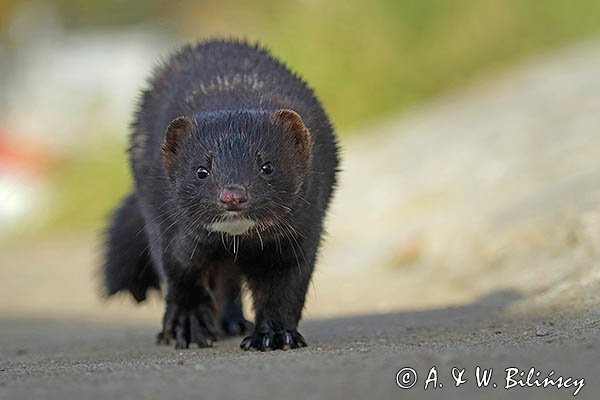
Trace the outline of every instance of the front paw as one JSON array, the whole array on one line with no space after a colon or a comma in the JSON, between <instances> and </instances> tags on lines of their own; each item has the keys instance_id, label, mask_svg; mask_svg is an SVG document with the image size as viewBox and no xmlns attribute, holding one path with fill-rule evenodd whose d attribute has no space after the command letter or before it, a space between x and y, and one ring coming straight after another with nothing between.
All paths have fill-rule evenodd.
<instances>
[{"instance_id":1,"label":"front paw","mask_svg":"<svg viewBox=\"0 0 600 400\"><path fill-rule=\"evenodd\" d=\"M171 340L175 339L175 349L189 348L190 344L195 343L201 348L212 346L213 341L216 341L219 333L214 321L214 312L207 306L201 305L191 309L186 309L176 305L172 304L167 306L163 322L163 330L158 335L158 344L170 344Z\"/></svg>"},{"instance_id":2,"label":"front paw","mask_svg":"<svg viewBox=\"0 0 600 400\"><path fill-rule=\"evenodd\" d=\"M269 330L266 332L255 332L254 334L243 339L240 346L243 350L259 350L261 351L281 349L282 350L299 348L307 346L306 342L302 335L296 330L281 330L277 331Z\"/></svg>"}]
</instances>

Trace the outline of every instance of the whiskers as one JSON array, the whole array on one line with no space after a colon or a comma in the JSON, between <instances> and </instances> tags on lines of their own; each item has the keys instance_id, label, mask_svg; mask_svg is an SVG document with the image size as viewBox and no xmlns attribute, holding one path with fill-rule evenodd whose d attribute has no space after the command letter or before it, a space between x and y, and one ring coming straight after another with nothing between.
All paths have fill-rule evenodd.
<instances>
[{"instance_id":1,"label":"whiskers","mask_svg":"<svg viewBox=\"0 0 600 400\"><path fill-rule=\"evenodd\" d=\"M259 240L261 247L261 251L264 251L264 245L262 237L258 228L259 227L255 227L255 230Z\"/></svg>"},{"instance_id":2,"label":"whiskers","mask_svg":"<svg viewBox=\"0 0 600 400\"><path fill-rule=\"evenodd\" d=\"M272 199L259 209L250 210L244 213L242 218L232 218L228 215L224 215L207 202L198 202L191 204L180 204L175 201L166 202L159 209L159 213L144 227L157 243L162 243L165 254L172 247L177 247L169 254L189 260L191 266L209 243L218 244L219 238L224 250L233 256L234 263L246 252L262 252L271 250L284 257L293 257L299 273L304 276L308 261L302 245L307 236L297 228L292 208L281 202ZM240 229L241 233L237 234L236 229ZM159 231L155 235L151 231Z\"/></svg>"},{"instance_id":3,"label":"whiskers","mask_svg":"<svg viewBox=\"0 0 600 400\"><path fill-rule=\"evenodd\" d=\"M239 253L242 237L241 235L231 235L221 231L221 242L225 250L229 253L234 255L234 262L237 261L237 257Z\"/></svg>"},{"instance_id":4,"label":"whiskers","mask_svg":"<svg viewBox=\"0 0 600 400\"><path fill-rule=\"evenodd\" d=\"M291 214L291 209L288 207L274 201L274 204L285 210L289 210L290 212L279 215L271 210L268 213L272 219L272 223L268 224L267 229L273 232L280 255L283 251L280 238L287 240L287 241L296 261L298 271L301 276L304 272L302 266L308 264L308 261L303 250L300 242L307 237L297 229L296 229L288 218Z\"/></svg>"}]
</instances>

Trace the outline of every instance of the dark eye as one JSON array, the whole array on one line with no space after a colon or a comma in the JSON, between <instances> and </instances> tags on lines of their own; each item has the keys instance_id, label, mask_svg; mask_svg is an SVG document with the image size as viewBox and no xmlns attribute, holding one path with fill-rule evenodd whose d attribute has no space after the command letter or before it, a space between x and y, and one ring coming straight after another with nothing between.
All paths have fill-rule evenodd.
<instances>
[{"instance_id":1,"label":"dark eye","mask_svg":"<svg viewBox=\"0 0 600 400\"><path fill-rule=\"evenodd\" d=\"M274 169L272 164L271 162L267 162L262 165L261 170L263 173L267 175L272 173Z\"/></svg>"},{"instance_id":2,"label":"dark eye","mask_svg":"<svg viewBox=\"0 0 600 400\"><path fill-rule=\"evenodd\" d=\"M208 169L203 166L201 166L196 170L196 174L199 179L204 179L209 176L210 172L209 173Z\"/></svg>"}]
</instances>

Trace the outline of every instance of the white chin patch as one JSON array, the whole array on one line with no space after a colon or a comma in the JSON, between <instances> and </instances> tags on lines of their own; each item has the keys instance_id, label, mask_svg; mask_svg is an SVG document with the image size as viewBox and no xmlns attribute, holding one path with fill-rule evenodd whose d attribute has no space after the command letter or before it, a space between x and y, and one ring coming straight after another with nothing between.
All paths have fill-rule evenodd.
<instances>
[{"instance_id":1,"label":"white chin patch","mask_svg":"<svg viewBox=\"0 0 600 400\"><path fill-rule=\"evenodd\" d=\"M241 235L247 232L254 227L256 223L252 220L244 218L242 219L237 219L225 221L216 222L208 226L208 230L215 232L221 232L236 236L237 235Z\"/></svg>"}]
</instances>

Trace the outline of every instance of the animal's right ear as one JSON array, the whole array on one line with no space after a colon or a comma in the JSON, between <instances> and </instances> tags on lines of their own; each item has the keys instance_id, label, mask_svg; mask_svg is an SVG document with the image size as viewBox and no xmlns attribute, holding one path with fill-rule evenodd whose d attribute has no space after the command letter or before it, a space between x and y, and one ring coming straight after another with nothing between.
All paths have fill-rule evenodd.
<instances>
[{"instance_id":1,"label":"animal's right ear","mask_svg":"<svg viewBox=\"0 0 600 400\"><path fill-rule=\"evenodd\" d=\"M163 166L168 175L172 176L174 169L176 157L180 146L182 142L192 129L193 125L192 119L186 116L181 116L171 121L166 130L164 140L162 144L162 158Z\"/></svg>"}]
</instances>

